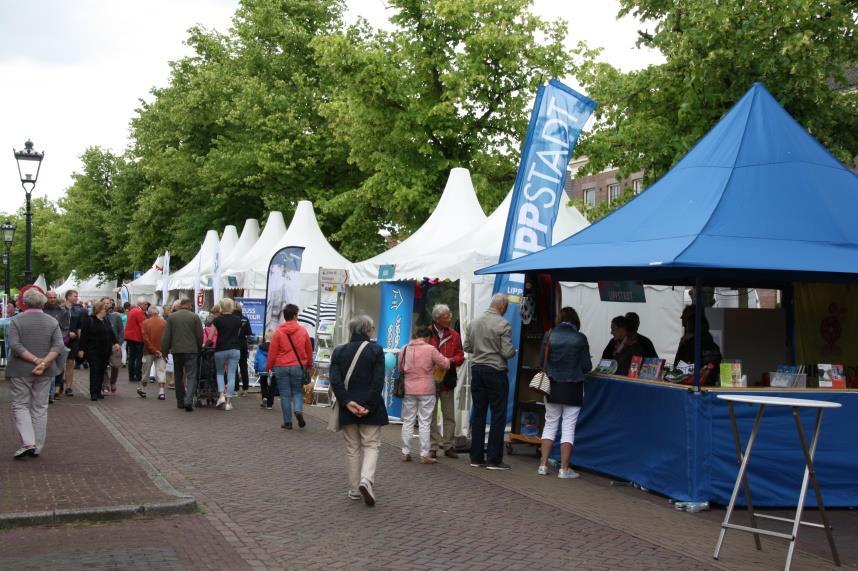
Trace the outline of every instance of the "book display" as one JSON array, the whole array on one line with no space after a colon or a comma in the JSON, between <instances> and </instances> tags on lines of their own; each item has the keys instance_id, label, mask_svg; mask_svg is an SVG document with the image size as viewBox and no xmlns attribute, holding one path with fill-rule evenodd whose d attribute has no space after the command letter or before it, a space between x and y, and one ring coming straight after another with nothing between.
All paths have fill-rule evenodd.
<instances>
[{"instance_id":1,"label":"book display","mask_svg":"<svg viewBox=\"0 0 858 571\"><path fill-rule=\"evenodd\" d=\"M636 355L631 358L631 360L628 375L629 378L638 378L643 359L641 356Z\"/></svg>"},{"instance_id":2,"label":"book display","mask_svg":"<svg viewBox=\"0 0 858 571\"><path fill-rule=\"evenodd\" d=\"M645 358L642 363L639 374L639 378L647 380L662 380L664 369L665 360L656 358Z\"/></svg>"}]
</instances>

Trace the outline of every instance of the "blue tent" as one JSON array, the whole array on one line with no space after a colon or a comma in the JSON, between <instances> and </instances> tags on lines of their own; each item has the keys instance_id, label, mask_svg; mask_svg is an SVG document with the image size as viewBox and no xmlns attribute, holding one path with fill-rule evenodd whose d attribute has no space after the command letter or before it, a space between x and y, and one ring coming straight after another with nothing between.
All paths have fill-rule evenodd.
<instances>
[{"instance_id":1,"label":"blue tent","mask_svg":"<svg viewBox=\"0 0 858 571\"><path fill-rule=\"evenodd\" d=\"M774 286L795 281L858 282L858 177L837 160L780 106L765 88L757 82L669 173L627 205L564 241L546 249L518 259L479 270L478 274L539 271L551 273L555 279L569 281L632 279L655 284L678 284L739 285Z\"/></svg>"}]
</instances>

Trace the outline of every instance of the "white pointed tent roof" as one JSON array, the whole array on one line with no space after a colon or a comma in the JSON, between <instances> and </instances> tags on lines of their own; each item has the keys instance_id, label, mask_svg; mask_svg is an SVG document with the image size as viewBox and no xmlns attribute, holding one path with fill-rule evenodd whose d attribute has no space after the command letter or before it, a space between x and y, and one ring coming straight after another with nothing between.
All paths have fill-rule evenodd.
<instances>
[{"instance_id":1,"label":"white pointed tent roof","mask_svg":"<svg viewBox=\"0 0 858 571\"><path fill-rule=\"evenodd\" d=\"M226 257L231 256L239 239L235 225L227 225L224 230L219 242L221 266L223 268L223 261ZM214 253L208 263L204 262L200 269L201 281L201 285L202 289L211 289L210 283L210 279L214 271Z\"/></svg>"},{"instance_id":2,"label":"white pointed tent roof","mask_svg":"<svg viewBox=\"0 0 858 571\"><path fill-rule=\"evenodd\" d=\"M80 284L77 278L75 271L72 271L69 275L67 279L59 286L54 290L60 295L64 295L67 290L73 289L78 290Z\"/></svg>"},{"instance_id":3,"label":"white pointed tent roof","mask_svg":"<svg viewBox=\"0 0 858 571\"><path fill-rule=\"evenodd\" d=\"M163 269L164 255L159 255L152 266L143 274L138 278L125 285L129 291L130 298L133 299L137 296L142 295L152 295L161 289L163 274Z\"/></svg>"},{"instance_id":4,"label":"white pointed tent roof","mask_svg":"<svg viewBox=\"0 0 858 571\"><path fill-rule=\"evenodd\" d=\"M78 289L79 299L82 301L95 301L102 297L108 296L112 298L115 297L115 290L116 284L115 280L109 280L102 274L91 276L81 283Z\"/></svg>"},{"instance_id":5,"label":"white pointed tent roof","mask_svg":"<svg viewBox=\"0 0 858 571\"><path fill-rule=\"evenodd\" d=\"M372 258L349 266L349 283L355 285L366 285L378 282L379 265L395 264L394 279L421 279L426 276L444 279L458 279L458 274L450 272L446 264L427 265L425 257L440 250L449 250L448 255L459 249L459 241L477 228L481 227L487 219L477 199L468 169L453 168L437 206L423 225L403 242Z\"/></svg>"},{"instance_id":6,"label":"white pointed tent roof","mask_svg":"<svg viewBox=\"0 0 858 571\"><path fill-rule=\"evenodd\" d=\"M250 251L239 259L233 264L223 269L222 276L236 276L240 288L245 288L245 297L259 297L264 295L266 284L268 266L272 257L277 250L277 245L286 232L286 227L281 211L272 211L269 216L261 235Z\"/></svg>"},{"instance_id":7,"label":"white pointed tent roof","mask_svg":"<svg viewBox=\"0 0 858 571\"><path fill-rule=\"evenodd\" d=\"M47 285L46 280L44 274L39 274L37 278L34 282L34 285L40 288L44 291L47 291Z\"/></svg>"},{"instance_id":8,"label":"white pointed tent roof","mask_svg":"<svg viewBox=\"0 0 858 571\"><path fill-rule=\"evenodd\" d=\"M246 219L244 226L238 241L233 248L231 253L227 256L223 256L223 268L228 268L236 263L246 255L247 255L259 239L259 222L255 219Z\"/></svg>"},{"instance_id":9,"label":"white pointed tent roof","mask_svg":"<svg viewBox=\"0 0 858 571\"><path fill-rule=\"evenodd\" d=\"M182 268L175 272L170 271L169 286L170 291L182 289L188 290L194 289L195 279L197 272L197 268L211 267L213 256L219 242L219 238L216 230L209 230L198 252L190 262Z\"/></svg>"},{"instance_id":10,"label":"white pointed tent roof","mask_svg":"<svg viewBox=\"0 0 858 571\"><path fill-rule=\"evenodd\" d=\"M350 262L336 251L326 238L320 228L311 202L305 200L299 202L292 220L286 232L277 245L278 250L285 247L294 246L304 247L305 249L302 255L301 273L312 274L318 274L319 268L345 269Z\"/></svg>"}]
</instances>

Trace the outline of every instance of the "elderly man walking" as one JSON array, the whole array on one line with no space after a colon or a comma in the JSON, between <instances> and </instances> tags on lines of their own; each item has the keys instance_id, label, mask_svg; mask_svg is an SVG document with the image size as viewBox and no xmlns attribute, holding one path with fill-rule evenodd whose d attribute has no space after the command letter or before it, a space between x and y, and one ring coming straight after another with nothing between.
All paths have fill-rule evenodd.
<instances>
[{"instance_id":1,"label":"elderly man walking","mask_svg":"<svg viewBox=\"0 0 858 571\"><path fill-rule=\"evenodd\" d=\"M147 317L142 326L144 345L143 369L146 373L141 381L141 385L137 390L137 394L142 398L146 398L146 389L148 378L148 373L154 366L155 376L159 389L158 400L166 400L165 386L166 382L166 360L161 350L161 344L164 331L166 327L166 321L161 317L159 308L154 306L147 309Z\"/></svg>"},{"instance_id":2,"label":"elderly man walking","mask_svg":"<svg viewBox=\"0 0 858 571\"><path fill-rule=\"evenodd\" d=\"M470 354L471 378L471 389L473 404L471 423L471 439L470 462L473 467L486 467L493 470L509 470L510 466L502 462L509 387L507 377L507 360L514 356L516 352L512 342L511 324L503 318L508 306L508 299L505 294L497 293L492 297L489 309L481 316L469 324L463 350ZM487 448L485 444L485 428L488 410L491 410L491 423Z\"/></svg>"},{"instance_id":3,"label":"elderly man walking","mask_svg":"<svg viewBox=\"0 0 858 571\"><path fill-rule=\"evenodd\" d=\"M436 458L438 449L443 450L445 456L454 459L458 457L454 444L456 422L454 406L454 392L457 382L457 367L461 366L464 361L464 354L460 334L451 327L452 321L452 313L448 305L442 304L436 304L432 311L433 323L431 327L432 334L430 343L438 349L441 354L449 359L451 365L448 370L437 372L443 376L441 381L437 386L436 412L433 416L431 427L431 448L430 457ZM439 428L436 420L437 408L441 411L443 433Z\"/></svg>"},{"instance_id":4,"label":"elderly man walking","mask_svg":"<svg viewBox=\"0 0 858 571\"><path fill-rule=\"evenodd\" d=\"M161 339L161 351L162 355L172 354L175 379L175 394L178 408L183 408L188 412L193 411L193 405L197 382L198 370L197 359L203 343L203 332L202 323L199 318L192 310L193 304L190 299L182 299L178 309L172 312L167 321Z\"/></svg>"},{"instance_id":5,"label":"elderly man walking","mask_svg":"<svg viewBox=\"0 0 858 571\"><path fill-rule=\"evenodd\" d=\"M129 381L139 383L142 381L142 364L144 347L142 329L142 325L146 317L146 312L150 304L144 297L137 298L137 305L128 312L125 326L124 337L126 343L128 354L128 367Z\"/></svg>"}]
</instances>

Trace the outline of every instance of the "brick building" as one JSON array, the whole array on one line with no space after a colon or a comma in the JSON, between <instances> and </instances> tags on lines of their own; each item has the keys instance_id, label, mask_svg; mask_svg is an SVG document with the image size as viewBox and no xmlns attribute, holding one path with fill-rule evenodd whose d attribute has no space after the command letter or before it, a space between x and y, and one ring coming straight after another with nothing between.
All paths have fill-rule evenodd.
<instances>
[{"instance_id":1,"label":"brick building","mask_svg":"<svg viewBox=\"0 0 858 571\"><path fill-rule=\"evenodd\" d=\"M587 163L587 157L573 159L568 166L569 175L566 182L565 191L570 198L580 200L585 204L594 205L620 197L626 188L633 188L636 194L643 190L643 170L635 173L625 179L618 180L617 176L618 170L614 169L605 170L596 174L577 177L577 172Z\"/></svg>"}]
</instances>

